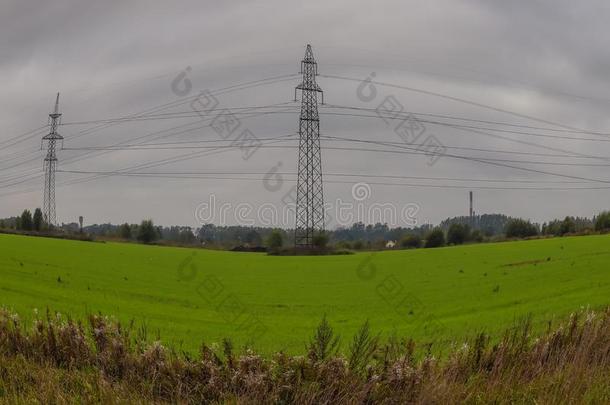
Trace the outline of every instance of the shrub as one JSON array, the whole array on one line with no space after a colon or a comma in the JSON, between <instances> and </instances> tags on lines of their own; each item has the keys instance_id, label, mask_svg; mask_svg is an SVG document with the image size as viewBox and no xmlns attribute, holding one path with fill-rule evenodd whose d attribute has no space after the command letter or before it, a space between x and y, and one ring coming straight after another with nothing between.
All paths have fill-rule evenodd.
<instances>
[{"instance_id":1,"label":"shrub","mask_svg":"<svg viewBox=\"0 0 610 405\"><path fill-rule=\"evenodd\" d=\"M530 222L522 219L513 219L507 223L505 232L507 237L512 238L522 238L534 236L538 235L538 227Z\"/></svg>"},{"instance_id":2,"label":"shrub","mask_svg":"<svg viewBox=\"0 0 610 405\"><path fill-rule=\"evenodd\" d=\"M576 224L574 220L570 217L565 217L565 218L561 223L559 230L559 235L563 236L563 235L576 232Z\"/></svg>"},{"instance_id":3,"label":"shrub","mask_svg":"<svg viewBox=\"0 0 610 405\"><path fill-rule=\"evenodd\" d=\"M283 240L282 233L278 230L277 229L272 231L267 239L267 247L271 248L272 249L277 249L281 248L283 244Z\"/></svg>"},{"instance_id":4,"label":"shrub","mask_svg":"<svg viewBox=\"0 0 610 405\"><path fill-rule=\"evenodd\" d=\"M462 244L468 240L470 236L470 227L467 225L458 223L454 223L448 228L447 239L448 244L458 245Z\"/></svg>"},{"instance_id":5,"label":"shrub","mask_svg":"<svg viewBox=\"0 0 610 405\"><path fill-rule=\"evenodd\" d=\"M312 241L314 246L321 249L326 248L327 245L329 240L328 236L323 232L320 232L314 236Z\"/></svg>"},{"instance_id":6,"label":"shrub","mask_svg":"<svg viewBox=\"0 0 610 405\"><path fill-rule=\"evenodd\" d=\"M143 220L138 230L138 234L137 239L141 242L146 243L150 243L158 239L157 229L155 228L152 220Z\"/></svg>"},{"instance_id":7,"label":"shrub","mask_svg":"<svg viewBox=\"0 0 610 405\"><path fill-rule=\"evenodd\" d=\"M127 240L131 239L131 226L127 223L123 223L119 228L119 234L121 238Z\"/></svg>"},{"instance_id":8,"label":"shrub","mask_svg":"<svg viewBox=\"0 0 610 405\"><path fill-rule=\"evenodd\" d=\"M560 235L560 233L561 221L557 220L553 220L548 223L549 224L546 223L542 225L541 233L545 235Z\"/></svg>"},{"instance_id":9,"label":"shrub","mask_svg":"<svg viewBox=\"0 0 610 405\"><path fill-rule=\"evenodd\" d=\"M356 250L362 250L364 248L364 244L363 241L359 240L358 240L353 243L353 248Z\"/></svg>"},{"instance_id":10,"label":"shrub","mask_svg":"<svg viewBox=\"0 0 610 405\"><path fill-rule=\"evenodd\" d=\"M337 241L336 247L340 249L348 249L348 250L352 249L352 244L348 241L339 241L338 243Z\"/></svg>"},{"instance_id":11,"label":"shrub","mask_svg":"<svg viewBox=\"0 0 610 405\"><path fill-rule=\"evenodd\" d=\"M402 239L400 243L401 247L406 248L418 248L421 246L422 242L420 236L413 234L409 235L407 235Z\"/></svg>"},{"instance_id":12,"label":"shrub","mask_svg":"<svg viewBox=\"0 0 610 405\"><path fill-rule=\"evenodd\" d=\"M427 235L425 244L425 248L433 248L440 247L445 245L445 238L444 233L441 228L437 228L433 230Z\"/></svg>"},{"instance_id":13,"label":"shrub","mask_svg":"<svg viewBox=\"0 0 610 405\"><path fill-rule=\"evenodd\" d=\"M598 231L605 231L610 230L610 211L606 211L601 213L596 217L595 224L595 230Z\"/></svg>"},{"instance_id":14,"label":"shrub","mask_svg":"<svg viewBox=\"0 0 610 405\"><path fill-rule=\"evenodd\" d=\"M484 238L484 237L483 233L480 230L476 229L478 230L473 230L470 236L470 240L471 240L474 242L480 243L483 242Z\"/></svg>"}]
</instances>

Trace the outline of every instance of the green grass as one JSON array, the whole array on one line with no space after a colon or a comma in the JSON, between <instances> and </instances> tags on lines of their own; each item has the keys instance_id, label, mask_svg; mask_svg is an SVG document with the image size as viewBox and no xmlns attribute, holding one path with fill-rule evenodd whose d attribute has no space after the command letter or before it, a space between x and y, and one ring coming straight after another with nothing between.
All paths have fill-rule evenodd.
<instances>
[{"instance_id":1,"label":"green grass","mask_svg":"<svg viewBox=\"0 0 610 405\"><path fill-rule=\"evenodd\" d=\"M237 346L248 343L265 353L283 350L293 353L302 351L305 343L324 313L343 338L343 347L366 318L370 320L372 329L386 335L411 336L417 339L461 340L480 331L499 332L519 318L531 313L540 322L566 315L582 306L600 307L610 304L610 236L573 237L456 247L316 257L278 257L261 254L213 251L114 243L94 243L0 234L0 304L17 312L25 319L31 318L36 307L41 313L47 308L78 318L92 312L99 312L144 325L153 338L159 330L162 342L191 351L196 350L202 341L211 344L229 336ZM256 319L265 331L242 326L244 319Z\"/></svg>"}]
</instances>

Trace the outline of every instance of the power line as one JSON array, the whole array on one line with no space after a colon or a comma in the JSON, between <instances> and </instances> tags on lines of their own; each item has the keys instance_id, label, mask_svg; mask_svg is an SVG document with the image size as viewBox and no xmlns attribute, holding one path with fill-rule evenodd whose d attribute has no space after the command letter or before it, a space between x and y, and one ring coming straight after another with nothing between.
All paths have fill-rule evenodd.
<instances>
[{"instance_id":1,"label":"power line","mask_svg":"<svg viewBox=\"0 0 610 405\"><path fill-rule=\"evenodd\" d=\"M35 161L39 161L39 157L36 157L34 158L16 163L2 168L2 171L5 171L16 167L21 166L25 164L31 163Z\"/></svg>"},{"instance_id":2,"label":"power line","mask_svg":"<svg viewBox=\"0 0 610 405\"><path fill-rule=\"evenodd\" d=\"M518 131L495 128L483 127L443 122L439 121L423 120L419 119L417 121L422 123L426 123L434 125L446 126L454 128L477 129L477 130L492 131L521 135L558 139L594 142L610 142L610 139L583 138L544 134L522 131ZM343 116L363 118L388 119L391 120L403 120L407 118L407 115L395 113L391 113L391 115L374 115L342 113L327 112L323 112L322 115ZM278 111L279 112L271 112L277 114L286 113Z\"/></svg>"},{"instance_id":3,"label":"power line","mask_svg":"<svg viewBox=\"0 0 610 405\"><path fill-rule=\"evenodd\" d=\"M299 75L295 74L290 74L286 75L276 76L238 84L215 90L208 93L215 96L242 89L256 87L260 85L272 84L278 82L289 80ZM177 100L167 103L133 114L126 116L127 117L131 117L150 112L160 111L179 105L187 103L192 100L197 99L201 95L195 95L185 99ZM105 124L84 130L83 130L76 134L66 137L72 139L87 135L96 131L112 126L114 124ZM71 163L82 159L73 158L68 160L64 163ZM170 130L175 128L169 128L171 129L155 132L158 133ZM191 123L177 127L182 127L192 125ZM147 136L137 137L136 139L142 138ZM41 129L47 127L45 126L38 128ZM286 104L287 103L281 103L277 105ZM36 131L35 129L29 133ZM86 153L85 156L90 155Z\"/></svg>"},{"instance_id":4,"label":"power line","mask_svg":"<svg viewBox=\"0 0 610 405\"><path fill-rule=\"evenodd\" d=\"M473 151L522 155L528 156L551 157L571 158L580 159L589 159L610 160L610 157L602 156L595 156L575 154L551 154L528 152L503 150L499 149L474 148L470 147L452 146L444 145L445 148L450 149L455 149ZM61 150L128 150L137 149L138 147L157 146L167 146L169 147L160 149L172 149L168 146L174 145L195 144L213 142L219 142L222 140L201 140L197 141L184 141L174 142L152 143L124 144L120 146L99 146L64 148ZM387 143L390 144L402 145L405 143L388 141Z\"/></svg>"},{"instance_id":5,"label":"power line","mask_svg":"<svg viewBox=\"0 0 610 405\"><path fill-rule=\"evenodd\" d=\"M509 84L506 82L500 84L504 87L518 88L543 93L549 93L567 97L596 102L601 103L606 103L610 102L610 99L606 98L587 96L570 93L560 90L556 90L545 88L540 88L527 83L516 81L513 79L509 79L509 83L511 81L518 84ZM327 66L342 66L372 69L384 69L403 71L409 71L421 74L423 72L414 70L401 68L376 65L337 63L332 63ZM444 77L452 79L465 80L468 82L478 82L488 85L492 82L471 77L456 76L444 74L427 70L424 74L428 75ZM482 72L470 69L466 69L478 74ZM493 78L494 85L497 85L497 79Z\"/></svg>"},{"instance_id":6,"label":"power line","mask_svg":"<svg viewBox=\"0 0 610 405\"><path fill-rule=\"evenodd\" d=\"M495 153L518 154L536 156L571 158L584 158L608 160L608 157L590 156L534 144L503 137L496 134L487 134L478 130L502 132L523 135L539 136L551 138L584 141L606 142L610 139L600 139L572 137L535 133L526 131L516 131L499 128L492 128L431 120L420 120L433 125L441 125L507 140L552 150L561 151L570 155L537 154L529 152L523 152L452 146L447 146L446 149L456 149ZM609 134L592 131L586 131L517 113L450 96L402 86L378 82L372 82L373 84L384 85L446 98L497 111L561 127L565 129L539 127L526 125L512 124L494 121L477 120L468 118L437 114L413 113L415 115L427 116L444 119L460 120L469 122L502 126L539 131L545 131L557 133L571 133L586 134L603 137L609 136ZM177 145L182 143L153 144L141 143L137 145L127 145L112 147L66 148L66 150L112 151L119 150L174 149L211 149L208 151L192 153L136 165L135 168L150 168L191 159L210 154L209 152L220 152L224 149L231 149L230 145L224 145L205 147L178 147L172 148L168 145ZM595 167L608 165L600 165L563 162L545 162L516 160L444 154L444 156L519 170L548 175L579 180L588 183L595 182L610 183L610 181L591 179L581 177L548 172L529 168L504 164L511 163L546 165ZM194 97L188 97L186 101L180 100L165 104L166 107L158 107L144 111L153 111L149 114L143 113L127 116L102 120L67 123L71 125L85 125L95 123L105 123L97 127L105 127L124 122L136 122L141 120L154 119L187 118L200 117L200 112L209 113L214 110L183 112L174 112L154 114L155 111L160 111L186 103ZM386 150L367 148L350 148L328 147L329 150L349 150L366 152L387 153L426 154L417 148L422 145L408 145L392 142L378 142L336 137L324 137L324 139L349 142L361 142L399 149L400 150ZM257 116L256 113L250 113L240 111L249 109L259 110L259 114L293 114L293 111L286 111L293 106L288 106L283 109L275 108L277 104L267 106L260 106L229 108L229 110L238 109L235 114ZM252 83L260 82L267 84L273 83L273 77L252 82L250 86L245 84L231 86L227 89L239 90L257 86ZM346 114L333 112L323 113L330 115L381 118L392 118L388 115ZM377 110L345 106L331 105L328 109L334 108L358 111L375 111ZM35 179L29 174L24 176L15 176L4 181L16 181L21 177L31 177L5 187L23 183ZM447 177L446 181L475 181L504 182L499 180L483 179L460 179ZM155 134L163 133L176 128L188 127L198 123L191 123L135 138L142 139ZM421 176L387 176L383 178L402 179L408 179L413 178L423 180L428 179ZM35 136L25 133L27 139L16 137L3 141L5 143L13 141L21 142ZM142 175L142 173L134 173L126 172L134 167L121 169L118 175ZM96 128L85 129L72 138L80 137L97 130ZM79 179L75 182L67 182L61 186L92 180L95 178ZM70 164L84 159L88 154L73 158ZM297 75L284 75L280 81L290 80ZM33 161L33 159L19 163L4 169L16 167ZM357 79L320 75L324 77L339 78L346 80L362 81ZM587 188L576 188L581 190L596 189L607 189L607 187L591 187ZM265 148L284 148L284 146L261 145ZM363 178L382 178L375 175L359 176ZM97 172L97 178L112 174ZM556 181L556 183L582 183L575 181ZM178 133L179 134L189 132L199 128L192 128ZM452 186L430 185L436 187L454 188ZM404 119L407 115L402 115L395 119ZM419 185L401 184L405 186L425 186ZM564 188L545 188L545 190L555 189L559 190ZM395 114L394 112L381 110L385 113ZM167 137L175 134L161 136L155 139ZM394 183L388 183L387 185L402 185ZM268 141L275 138L263 138ZM488 189L507 189L507 188L490 188ZM377 183L383 186L387 183ZM199 141L196 143L202 143L207 141ZM155 149L154 146L163 146ZM508 188L511 189L524 189L522 188ZM518 182L508 180L506 182ZM125 144L122 142L116 145ZM441 178L434 178L435 181ZM68 173L70 171L60 171ZM124 142L133 142L133 140Z\"/></svg>"},{"instance_id":7,"label":"power line","mask_svg":"<svg viewBox=\"0 0 610 405\"><path fill-rule=\"evenodd\" d=\"M344 150L367 152L425 155L425 152L411 147L405 147L404 145L395 143L363 140L347 138L325 136L324 139L327 139L352 142L371 144L395 148L394 150L366 148L336 147L329 146L325 149L345 151ZM141 165L155 166L178 162L198 157L200 155L206 152L195 152L195 153L183 155L177 157L146 163ZM469 160L477 162L491 164L495 161L518 163L524 163L523 161L516 161L505 159L479 158L467 156L448 155L451 157ZM590 179L582 177L565 175L558 173L553 173L526 168L509 166L512 168L549 175L563 177L574 178L591 182L604 182L606 181ZM221 149L233 149L236 147L229 148L230 144L211 147L204 147L213 151L217 151ZM294 136L290 134L274 138L263 138L266 140L285 141L287 137ZM260 148L286 148L281 146L261 145ZM566 163L556 162L543 162L551 164L563 165ZM531 162L527 161L526 163L542 163L540 162ZM123 170L128 170L132 168L127 168Z\"/></svg>"},{"instance_id":8,"label":"power line","mask_svg":"<svg viewBox=\"0 0 610 405\"><path fill-rule=\"evenodd\" d=\"M588 181L604 183L610 183L610 180L592 179L579 176L566 175L564 174L549 172L535 169L527 168L491 161L491 159L479 158L443 153L441 156L471 161L491 165L536 173L543 174ZM386 151L389 153L403 153L414 154L413 151L421 154L422 152L415 147L390 145L400 149L404 149L412 152L396 151ZM388 145L382 142L358 140L352 140L359 142L383 145ZM342 139L343 138L331 137L330 138Z\"/></svg>"},{"instance_id":9,"label":"power line","mask_svg":"<svg viewBox=\"0 0 610 405\"><path fill-rule=\"evenodd\" d=\"M603 190L610 189L610 186L602 187L507 187L470 185L464 186L445 184L440 185L436 184L389 183L387 182L367 182L367 184L374 185L432 188L467 189L471 188L493 190L531 190L538 191L561 190ZM154 178L187 179L208 180L225 180L248 181L262 181L265 177L252 178L254 177L237 177L202 175L187 175L189 176L174 174L152 173L122 172L84 171L61 171L66 173L89 174L97 174L107 176L118 176L131 177ZM326 180L326 182L334 184L354 184L354 180L350 181L346 181ZM296 177L285 179L291 181L295 181ZM367 178L372 176L361 176L361 178ZM354 178L359 175L353 175ZM382 178L387 176L378 176ZM241 173L244 174L252 174L250 173ZM333 174L328 175L333 177Z\"/></svg>"},{"instance_id":10,"label":"power line","mask_svg":"<svg viewBox=\"0 0 610 405\"><path fill-rule=\"evenodd\" d=\"M190 123L167 129L157 131L137 137L134 139L128 140L130 141L152 137L153 140L158 139L165 138L182 134L206 127L209 125L207 124L199 125L193 128L182 130L182 131L165 134L163 134L167 132L177 128L182 128L191 126L194 124L201 124L201 122L205 122L210 120L212 118L208 119L202 120L196 123ZM74 163L82 160L88 157L89 158L102 155L112 151L98 151L97 155L95 150L89 152L82 155L70 158L64 160L64 165ZM128 141L123 141L114 145L121 145L126 143ZM26 174L21 175L17 177L24 177L29 176Z\"/></svg>"},{"instance_id":11,"label":"power line","mask_svg":"<svg viewBox=\"0 0 610 405\"><path fill-rule=\"evenodd\" d=\"M7 184L3 185L2 188L6 188L25 183L32 180L36 179L36 180L40 179L40 178L43 173L44 172L40 171L35 174L30 174L26 176L22 176L26 178L24 178L20 177L20 180ZM17 178L14 178L10 180L17 180ZM37 191L40 188L36 188Z\"/></svg>"},{"instance_id":12,"label":"power line","mask_svg":"<svg viewBox=\"0 0 610 405\"><path fill-rule=\"evenodd\" d=\"M85 125L97 123L118 123L138 121L184 118L192 118L201 117L201 113L209 114L213 112L219 112L219 109L213 108L215 109L203 110L194 110L162 113L158 114L150 114L140 115L136 117L128 117L110 118L97 120L70 122L61 124L64 126L72 126ZM226 107L221 110L229 110L235 114L239 114L239 110L246 110L269 109L277 106L277 104L270 104L272 105L259 106L237 107ZM299 106L288 106L284 108L290 108L297 109Z\"/></svg>"},{"instance_id":13,"label":"power line","mask_svg":"<svg viewBox=\"0 0 610 405\"><path fill-rule=\"evenodd\" d=\"M467 181L475 182L510 183L532 183L534 184L541 183L576 184L591 183L583 181L562 181L542 180L520 179L491 179L469 178L443 177L415 176L393 175L381 175L354 173L341 173L325 172L325 176L342 177L355 177L359 179L366 178L406 179L429 180L458 181L462 182ZM223 171L199 171L145 172L119 172L109 171L105 172L80 170L58 170L58 172L73 174L97 174L102 173L111 175L114 173L118 174L122 173L155 176L159 175L178 176L185 176L210 175L214 176L227 175L267 175L269 172L255 172L251 171L241 172L231 171L227 172ZM278 175L296 176L297 172L273 172Z\"/></svg>"},{"instance_id":14,"label":"power line","mask_svg":"<svg viewBox=\"0 0 610 405\"><path fill-rule=\"evenodd\" d=\"M477 107L511 115L518 117L551 125L570 130L582 131L582 129L572 127L567 125L536 117L481 103L440 93L392 83L369 80L369 83L387 87L395 88L432 96L441 98L470 105ZM326 75L320 74L321 77L357 82L362 83L362 79L348 77L335 75Z\"/></svg>"},{"instance_id":15,"label":"power line","mask_svg":"<svg viewBox=\"0 0 610 405\"><path fill-rule=\"evenodd\" d=\"M161 166L173 163L177 163L199 157L207 156L213 154L218 151L218 153L231 149L218 148L210 150L201 152L195 152L181 155L170 158L162 159L164 160L150 162L124 168L118 171L125 171L150 168ZM100 177L92 176L92 177L65 183L62 185L69 185L81 183L91 181ZM276 142L281 141L281 139L273 141ZM234 146L233 149L238 148L238 146Z\"/></svg>"},{"instance_id":16,"label":"power line","mask_svg":"<svg viewBox=\"0 0 610 405\"><path fill-rule=\"evenodd\" d=\"M587 138L566 136L546 134L497 128L483 127L479 126L445 122L432 120L418 119L418 122L455 128L475 129L479 130L500 132L511 134L546 138L590 142L610 142L610 138L605 138L601 139L595 138ZM387 115L377 114L373 115L350 113L330 112L324 111L321 115L353 117L360 118L388 119L391 120L405 120L408 116L404 113L397 113L389 111L385 111ZM152 120L161 120L183 118L195 118L199 117L198 112L191 112L189 113L183 113L182 115L158 117L144 117L126 120L107 121L113 123L117 123ZM284 114L294 114L299 110L289 111L283 110L275 110L262 112L261 115ZM92 122L107 122L105 121L89 121ZM235 113L237 116L239 113Z\"/></svg>"},{"instance_id":17,"label":"power line","mask_svg":"<svg viewBox=\"0 0 610 405\"><path fill-rule=\"evenodd\" d=\"M205 123L213 119L213 118L202 119L198 122L181 125L167 129L154 132L131 139L129 141L139 140L140 139L151 138L151 140L162 139L184 134L190 132L206 127L208 127L208 124L198 125L192 128L185 129L178 132L174 132L166 133L174 129L188 127L194 124L200 124ZM125 145L127 141L123 141L110 146L111 147L119 147ZM77 158L69 160L69 164L74 162L82 159ZM147 141L143 141L134 145L146 145L145 142ZM253 113L250 117L256 117L258 113ZM99 153L98 155L105 154L103 153Z\"/></svg>"},{"instance_id":18,"label":"power line","mask_svg":"<svg viewBox=\"0 0 610 405\"><path fill-rule=\"evenodd\" d=\"M211 149L236 148L232 145L206 146L163 146L147 147L148 145L128 147L115 148L111 147L95 147L73 148L67 148L63 150L93 150L116 151L131 151L154 150L174 150ZM561 166L596 167L610 167L610 164L575 163L563 162L547 162L507 159L503 159L488 157L472 157L464 156L470 158L478 158L490 161L530 164L540 165ZM386 150L359 148L339 147L326 147L330 150L345 150L354 151L377 152L386 152ZM298 148L298 145L286 146L261 145L259 148L266 149L275 149ZM426 151L419 151L412 154L425 155ZM400 144L394 143L388 143L385 145L396 146L400 146ZM464 148L454 147L458 149L462 149L473 150L470 148ZM258 140L275 139L273 138L265 138ZM295 140L296 139L285 139L286 141ZM322 139L328 139L328 137L322 137ZM352 142L358 142L356 139ZM502 153L500 150L496 152ZM415 145L421 147L422 145ZM330 139L331 141L336 139Z\"/></svg>"},{"instance_id":19,"label":"power line","mask_svg":"<svg viewBox=\"0 0 610 405\"><path fill-rule=\"evenodd\" d=\"M485 152L507 154L511 154L528 156L549 157L556 157L576 159L591 159L610 160L610 157L596 156L578 156L563 154L549 154L529 152L513 151L496 149L476 148L469 147L453 146L443 145L445 148L450 149L464 150L480 152ZM383 143L390 144L400 146L406 144L403 142L397 142L389 141ZM352 140L349 138L334 137L337 141L340 139L348 142ZM324 138L333 141L326 136L321 136ZM415 146L421 146L420 144Z\"/></svg>"},{"instance_id":20,"label":"power line","mask_svg":"<svg viewBox=\"0 0 610 405\"><path fill-rule=\"evenodd\" d=\"M295 74L286 74L288 75L283 75L260 79L256 80L229 86L212 91L208 93L215 96L229 93L235 91L256 87L263 85L272 84L289 80L290 80L299 75ZM198 94L196 95L177 100L144 110L140 112L125 116L124 118L135 118L146 114L165 110L185 104L194 101L202 95ZM70 139L74 139L117 124L118 123L106 123L80 132L69 137Z\"/></svg>"},{"instance_id":21,"label":"power line","mask_svg":"<svg viewBox=\"0 0 610 405\"><path fill-rule=\"evenodd\" d=\"M540 156L570 157L567 155L538 154L524 152L519 152L496 150L477 148L458 147L452 146L447 146L447 148L454 149L471 150L488 152L503 153L518 154ZM565 163L563 164L547 162L536 162L533 164L554 165L561 165L586 166L583 164L569 164ZM595 159L608 160L607 157L594 156L577 154L578 155L573 157L580 157L584 158ZM91 148L67 148L70 150L94 150L97 148L93 147ZM105 149L108 150L122 150L119 148L101 148L100 146L99 150ZM476 131L470 131L473 132L488 135L491 135ZM67 163L72 163L70 162L75 160L74 159L68 159ZM19 164L19 165L27 163L25 161ZM520 161L514 161L512 162L521 163ZM181 132L184 133L191 130ZM158 132L161 133L166 130ZM523 163L528 163L530 162L521 162ZM194 128L190 130L198 129ZM596 165L589 165L592 166L596 166ZM458 127L457 129L462 129ZM600 166L604 165L597 165Z\"/></svg>"},{"instance_id":22,"label":"power line","mask_svg":"<svg viewBox=\"0 0 610 405\"><path fill-rule=\"evenodd\" d=\"M256 106L252 107L242 107L245 108L259 108L272 107L270 106ZM338 108L358 109L359 108L353 107L332 106ZM600 157L595 156L581 155L579 156L590 158L600 158ZM520 153L518 152L512 152L498 151L498 153ZM443 123L443 125L447 125L453 127L456 125L447 123ZM460 117L450 117L456 119L467 119ZM550 128L540 128L546 130L557 130ZM502 125L513 125L515 124L498 123ZM476 150L473 148L461 148L468 150ZM491 121L484 121L490 123L496 123ZM475 131L470 132L480 133L481 132ZM462 129L464 128L457 127L457 129ZM458 147L448 147L451 148L460 148ZM482 152L487 150L480 149ZM480 120L471 120L474 121L482 121ZM471 127L469 128L473 129L476 127ZM574 138L579 140L582 138ZM540 127L531 127L534 128L538 128ZM263 79L264 82L267 79ZM272 111L267 113L273 113ZM522 127L528 127L527 125ZM582 132L588 132L587 130ZM602 158L600 159L608 159L606 158ZM528 153L522 153L525 154L530 154ZM448 115L444 117L449 117ZM489 133L485 135L490 135ZM511 139L510 139L512 141L516 141ZM363 109L366 110L368 109ZM172 113L167 113L170 114ZM430 114L433 115L435 114ZM493 130L495 129L490 129ZM502 138L505 139L507 138ZM541 145L536 145L539 146ZM77 148L72 148L75 149Z\"/></svg>"},{"instance_id":23,"label":"power line","mask_svg":"<svg viewBox=\"0 0 610 405\"><path fill-rule=\"evenodd\" d=\"M284 75L255 80L230 86L209 92L209 94L215 96L228 93L234 91L241 90L284 81L290 80L299 75L295 74ZM197 99L201 95L195 95L184 99L173 101L129 116L135 116L149 112L160 111L169 108L187 103L192 100ZM102 124L84 131L82 131L74 135L65 136L68 139L74 139L108 127L116 124ZM131 139L131 141L139 139L169 131L173 129L185 127L198 123L209 120L201 120L196 123L190 123L159 131ZM85 157L95 152L86 153L81 157L70 158L64 161L64 164L74 163L81 160ZM201 126L177 133L178 134L189 132L204 127L202 124ZM291 103L291 102L278 103L270 106L279 106ZM159 139L167 136L160 136L152 139ZM98 156L105 153L101 151ZM126 142L124 141L117 144L118 145ZM169 136L176 135L171 133Z\"/></svg>"},{"instance_id":24,"label":"power line","mask_svg":"<svg viewBox=\"0 0 610 405\"><path fill-rule=\"evenodd\" d=\"M328 146L324 149L331 150L338 150L342 151L347 150L353 151L402 154L426 155L425 152L414 148L394 143L373 141L336 137L332 137L326 136L325 139L334 139L344 141L356 142L391 147L396 149L389 150L385 149L361 148L337 147ZM135 167L146 166L156 166L174 163L198 157L204 152L196 152L190 154L182 155L177 157L146 163ZM562 177L573 178L590 182L607 182L603 180L588 179L583 177L566 175L559 173L554 173L527 168L512 166L508 166L511 168L549 175ZM523 161L516 161L505 159L479 158L470 156L452 155L444 155L451 157L489 164L494 164L495 161L515 163L523 163ZM205 147L211 151L217 151L221 149L235 149L235 146L227 147L231 145L220 145L222 146ZM275 138L264 138L270 140L283 141L288 139L278 139L286 136ZM278 148L277 146L267 145L261 145L260 148ZM558 162L543 162L545 163L561 165L564 163ZM133 167L122 169L127 170L133 169ZM531 162L527 161L526 163L541 163L539 162ZM507 165L498 164L502 167ZM285 148L280 145L279 148Z\"/></svg>"},{"instance_id":25,"label":"power line","mask_svg":"<svg viewBox=\"0 0 610 405\"><path fill-rule=\"evenodd\" d=\"M40 135L45 132L47 125L44 125L40 127L13 137L0 142L0 147L4 148L8 148L25 141L36 137Z\"/></svg>"},{"instance_id":26,"label":"power line","mask_svg":"<svg viewBox=\"0 0 610 405\"><path fill-rule=\"evenodd\" d=\"M522 140L512 138L497 134L482 131L473 129L467 129L455 127L456 130L462 131L474 134L492 138L504 140L509 142L542 149L557 152L559 152L571 155L570 158L587 158L600 160L605 161L609 161L610 157L604 156L594 155L590 155L572 151L561 148L548 146L533 142Z\"/></svg>"},{"instance_id":27,"label":"power line","mask_svg":"<svg viewBox=\"0 0 610 405\"><path fill-rule=\"evenodd\" d=\"M405 111L401 111L400 114L411 114L415 116L427 116L439 118L456 120L488 124L513 127L528 129L565 133L576 133L609 137L610 133L595 131L568 129L564 129L545 127L541 127L519 124L515 124L498 121L475 119L459 116L441 114ZM330 104L326 104L322 107L327 108L347 109L371 112L375 112L379 111L378 109ZM380 110L385 112L396 113L389 110Z\"/></svg>"},{"instance_id":28,"label":"power line","mask_svg":"<svg viewBox=\"0 0 610 405\"><path fill-rule=\"evenodd\" d=\"M113 146L119 146L133 141L147 138L151 138L151 140L166 138L173 136L179 135L197 130L208 126L207 124L201 125L214 119L216 117L212 117L204 118L200 117L199 121L180 125L165 129L156 131L114 144ZM185 129L181 131L162 135L163 134L176 129L181 128L187 128L194 125L197 125L194 127L189 129ZM242 116L241 119L246 118L257 117L259 113L253 112L247 117ZM80 160L81 159L76 158L74 159L68 159L69 163ZM287 104L292 102L286 102L275 104L278 105Z\"/></svg>"},{"instance_id":29,"label":"power line","mask_svg":"<svg viewBox=\"0 0 610 405\"><path fill-rule=\"evenodd\" d=\"M224 140L209 140L205 141L192 141L161 143L156 143L148 144L150 143L131 145L125 145L113 147L114 146L103 146L97 147L93 146L89 147L64 148L61 150L69 151L92 150L117 151L146 150L170 150L193 149L222 148L234 148L235 146L231 144L226 145L204 146L193 146L192 144L227 142ZM297 140L295 133L285 135L286 139L281 139L284 141ZM258 141L275 140L279 138L275 137L273 138L257 138ZM186 144L191 144L187 146L169 146L172 145L184 145ZM265 147L263 144L259 147ZM293 137L292 139L288 137Z\"/></svg>"}]
</instances>

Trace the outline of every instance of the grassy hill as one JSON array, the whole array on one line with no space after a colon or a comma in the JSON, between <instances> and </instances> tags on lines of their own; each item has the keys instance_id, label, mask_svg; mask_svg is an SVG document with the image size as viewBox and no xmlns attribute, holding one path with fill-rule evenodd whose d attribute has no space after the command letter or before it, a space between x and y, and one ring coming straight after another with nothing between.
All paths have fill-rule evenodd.
<instances>
[{"instance_id":1,"label":"grassy hill","mask_svg":"<svg viewBox=\"0 0 610 405\"><path fill-rule=\"evenodd\" d=\"M324 313L344 339L350 337L367 318L373 329L386 335L412 336L421 341L459 341L479 331L497 332L530 312L540 324L555 317L562 317L582 306L600 307L610 303L610 236L573 237L421 250L362 253L345 256L301 257L278 257L252 253L239 253L112 243L83 242L0 234L0 305L16 311L25 319L31 319L36 308L41 313L48 308L76 318L99 312L112 315L122 321L136 320L153 338L159 330L163 342L188 350L196 350L202 341L211 344L229 336L237 346L247 343L264 352L280 351L302 352L304 344Z\"/></svg>"}]
</instances>

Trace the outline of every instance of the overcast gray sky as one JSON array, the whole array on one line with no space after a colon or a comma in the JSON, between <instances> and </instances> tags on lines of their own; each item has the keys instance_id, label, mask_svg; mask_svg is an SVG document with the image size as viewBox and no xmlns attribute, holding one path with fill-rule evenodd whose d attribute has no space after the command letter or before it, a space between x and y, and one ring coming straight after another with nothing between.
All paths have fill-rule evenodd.
<instances>
[{"instance_id":1,"label":"overcast gray sky","mask_svg":"<svg viewBox=\"0 0 610 405\"><path fill-rule=\"evenodd\" d=\"M57 212L59 222L73 222L82 214L86 223L133 222L149 217L161 224L198 225L194 212L206 201L233 205L227 219L214 214L210 222L234 223L234 208L241 203L252 204L255 210L265 204L279 205L293 183L290 173L282 175L283 183L266 186L260 178L278 166L281 173L296 172L295 138L267 144L246 160L240 148L198 149L159 149L159 143L182 142L182 147L231 144L232 138L223 139L196 113L177 118L170 113L191 111L190 103L203 89L216 92L219 106L239 113L241 126L262 140L293 134L298 130L298 103L292 102L306 43L313 45L327 106L320 107L322 135L367 141L405 143L392 129L398 122L360 115L376 115L372 110L331 109L335 106L375 109L390 95L419 119L425 130L422 140L435 138L448 149L433 166L425 154L388 153L352 150L356 148L399 149L359 142L322 141L326 202L351 202L354 183L369 182L370 196L355 203L418 204L418 222L435 222L468 212L467 190L475 191L475 210L479 213L501 213L542 221L567 215L590 216L609 208L610 126L607 112L610 107L610 3L602 1L377 1L258 1L213 2L209 1L38 2L4 0L0 17L0 218L42 205L43 178L40 139L45 131L28 132L46 124L57 91L61 92L63 150L58 151ZM212 176L232 179L185 179L176 174L164 177L108 176L76 183L93 175L67 172L109 172L198 152L206 152L191 159L140 169L144 173L240 173ZM103 125L94 121L125 116L164 106L150 119ZM147 150L81 150L120 144L155 143ZM376 82L374 97L359 97L358 83L373 74ZM268 106L266 114L244 115L243 107ZM480 159L495 159L492 165Z\"/></svg>"}]
</instances>

